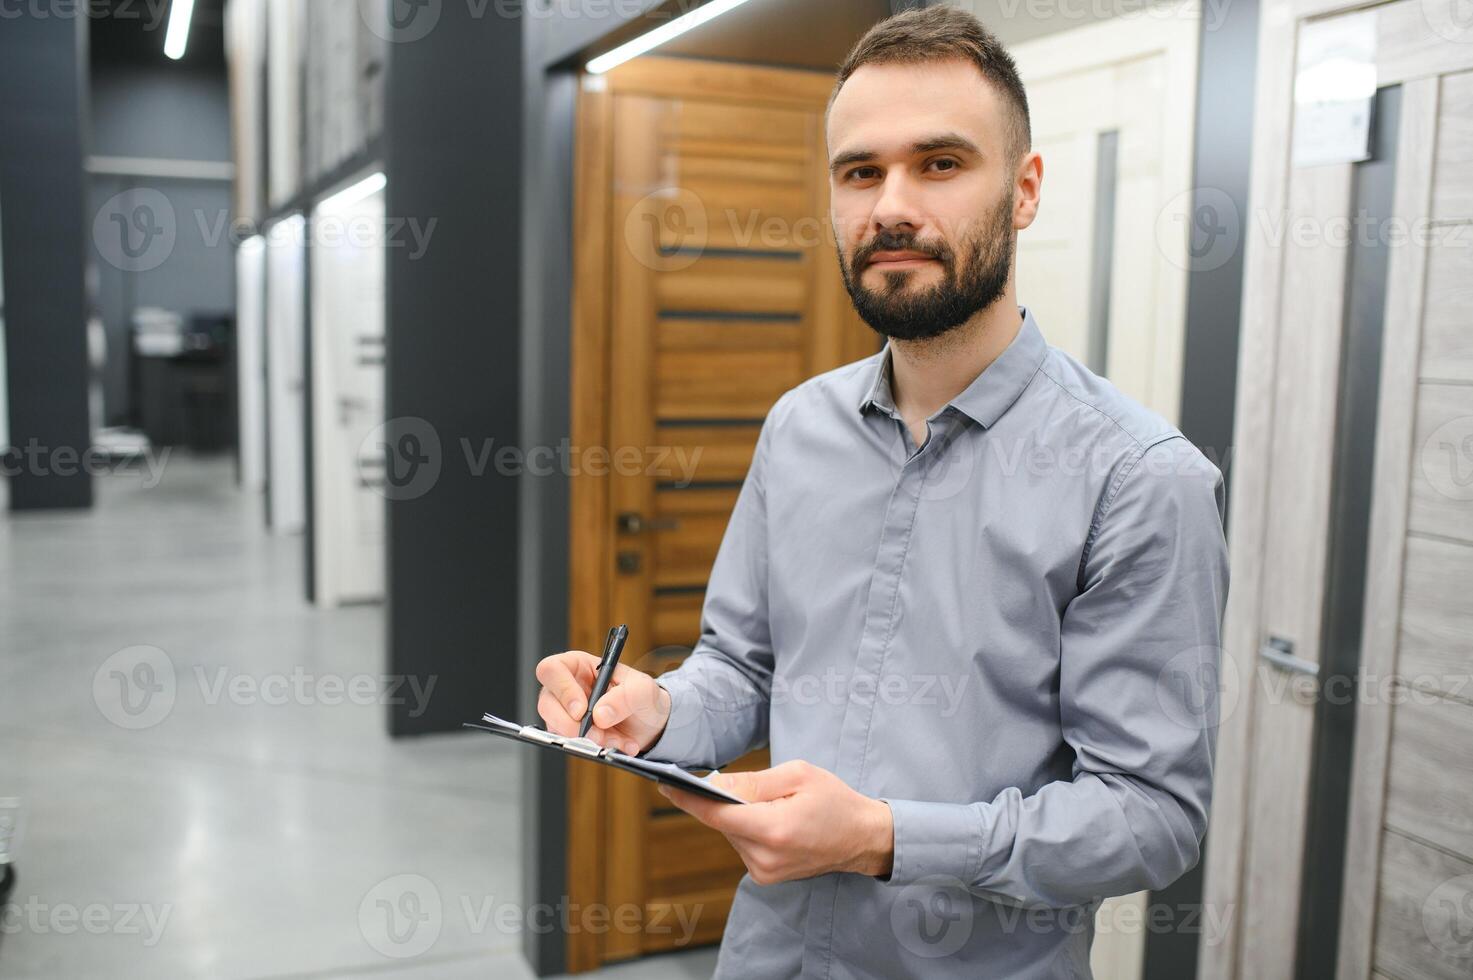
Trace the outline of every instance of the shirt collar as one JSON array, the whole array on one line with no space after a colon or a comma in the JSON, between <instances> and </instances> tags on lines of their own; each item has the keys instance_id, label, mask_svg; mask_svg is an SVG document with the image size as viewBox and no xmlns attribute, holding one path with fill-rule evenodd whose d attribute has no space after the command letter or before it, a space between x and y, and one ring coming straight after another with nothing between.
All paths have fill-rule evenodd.
<instances>
[{"instance_id":1,"label":"shirt collar","mask_svg":"<svg viewBox=\"0 0 1473 980\"><path fill-rule=\"evenodd\" d=\"M1016 401L1035 375L1048 348L1030 310L1019 307L1023 321L1016 336L1002 354L965 389L950 401L949 405L985 427L991 427ZM872 368L872 378L858 407L861 414L874 407L892 415L896 414L891 385L891 350L888 341Z\"/></svg>"}]
</instances>

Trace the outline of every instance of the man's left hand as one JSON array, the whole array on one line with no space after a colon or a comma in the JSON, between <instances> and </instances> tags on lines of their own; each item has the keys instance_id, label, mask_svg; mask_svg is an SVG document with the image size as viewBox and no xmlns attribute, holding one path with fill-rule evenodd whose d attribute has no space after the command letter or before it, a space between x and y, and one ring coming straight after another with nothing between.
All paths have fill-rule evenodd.
<instances>
[{"instance_id":1,"label":"man's left hand","mask_svg":"<svg viewBox=\"0 0 1473 980\"><path fill-rule=\"evenodd\" d=\"M875 876L889 875L893 859L893 823L888 803L858 794L834 774L803 761L791 761L767 770L720 774L710 777L715 784L749 802L744 805L725 803L663 785L658 788L675 805L726 836L742 858L753 881L761 886L833 872L850 872Z\"/></svg>"}]
</instances>

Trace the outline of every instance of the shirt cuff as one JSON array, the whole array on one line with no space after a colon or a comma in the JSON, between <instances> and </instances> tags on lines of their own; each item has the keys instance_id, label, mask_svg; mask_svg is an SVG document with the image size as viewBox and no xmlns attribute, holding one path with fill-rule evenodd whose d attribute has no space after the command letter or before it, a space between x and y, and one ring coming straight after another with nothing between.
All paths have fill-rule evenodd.
<instances>
[{"instance_id":1,"label":"shirt cuff","mask_svg":"<svg viewBox=\"0 0 1473 980\"><path fill-rule=\"evenodd\" d=\"M894 832L892 871L885 884L907 885L928 877L941 876L957 881L961 886L970 886L975 882L980 869L983 834L982 816L973 805L882 799L891 809Z\"/></svg>"},{"instance_id":2,"label":"shirt cuff","mask_svg":"<svg viewBox=\"0 0 1473 980\"><path fill-rule=\"evenodd\" d=\"M656 679L658 684L670 695L671 709L664 732L641 756L656 761L668 762L683 766L697 766L701 764L702 750L707 740L704 733L705 710L698 690L689 682L672 673Z\"/></svg>"}]
</instances>

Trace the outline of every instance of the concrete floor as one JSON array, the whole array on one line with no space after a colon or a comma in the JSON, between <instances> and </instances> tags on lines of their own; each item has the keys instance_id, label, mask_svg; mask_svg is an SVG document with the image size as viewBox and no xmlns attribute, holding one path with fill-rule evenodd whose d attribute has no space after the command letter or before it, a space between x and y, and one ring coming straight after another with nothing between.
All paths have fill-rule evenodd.
<instances>
[{"instance_id":1,"label":"concrete floor","mask_svg":"<svg viewBox=\"0 0 1473 980\"><path fill-rule=\"evenodd\" d=\"M16 888L0 918L0 977L411 978L531 977L520 950L518 771L513 747L471 733L392 741L385 735L385 708L374 700L384 662L382 612L377 606L318 611L302 600L302 540L266 533L259 500L234 488L231 463L173 456L153 488L138 475L101 476L92 512L0 518L0 796L22 800ZM703 950L630 964L595 975L634 978L709 977L715 951Z\"/></svg>"}]
</instances>

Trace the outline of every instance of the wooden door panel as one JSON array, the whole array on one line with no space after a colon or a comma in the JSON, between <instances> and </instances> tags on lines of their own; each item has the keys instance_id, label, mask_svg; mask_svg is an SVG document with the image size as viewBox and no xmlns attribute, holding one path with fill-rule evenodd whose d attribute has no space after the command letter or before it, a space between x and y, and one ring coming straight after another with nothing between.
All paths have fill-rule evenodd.
<instances>
[{"instance_id":1,"label":"wooden door panel","mask_svg":"<svg viewBox=\"0 0 1473 980\"><path fill-rule=\"evenodd\" d=\"M686 268L659 274L655 283L656 314L662 318L689 317L691 311L715 311L727 314L771 314L799 320L804 309L811 275L806 264L793 258L760 256L722 257L702 257Z\"/></svg>"},{"instance_id":2,"label":"wooden door panel","mask_svg":"<svg viewBox=\"0 0 1473 980\"><path fill-rule=\"evenodd\" d=\"M1442 229L1445 233L1461 235L1465 247L1436 250L1427 257L1427 297L1421 358L1422 376L1466 384L1473 383L1473 226L1465 225Z\"/></svg>"},{"instance_id":3,"label":"wooden door panel","mask_svg":"<svg viewBox=\"0 0 1473 980\"><path fill-rule=\"evenodd\" d=\"M673 460L687 460L693 474L693 482L700 483L739 481L744 478L753 456L760 423L737 420L736 424L717 425L707 424L661 426L659 434L660 445L670 450Z\"/></svg>"},{"instance_id":4,"label":"wooden door panel","mask_svg":"<svg viewBox=\"0 0 1473 980\"><path fill-rule=\"evenodd\" d=\"M663 117L657 132L662 141L671 138L708 141L719 146L731 146L740 154L745 146L771 145L788 149L805 147L808 143L810 114L804 111L779 109L768 106L722 103L700 99L680 100L677 92L671 94L674 98L670 112Z\"/></svg>"},{"instance_id":5,"label":"wooden door panel","mask_svg":"<svg viewBox=\"0 0 1473 980\"><path fill-rule=\"evenodd\" d=\"M651 789L657 805L652 805L652 815L646 827L650 841L648 871L651 902L683 901L721 886L734 887L744 871L741 861L721 834L687 818Z\"/></svg>"},{"instance_id":6,"label":"wooden door panel","mask_svg":"<svg viewBox=\"0 0 1473 980\"><path fill-rule=\"evenodd\" d=\"M675 174L681 181L682 190L704 205L704 218L709 236L706 246L732 248L777 248L786 243L772 237L775 231L796 228L812 231L817 220L806 206L810 198L804 185L786 179L758 181L709 176L685 177L685 167L675 167ZM778 164L771 161L754 161L774 175ZM738 161L743 165L732 170L746 170L747 161ZM764 227L770 221L778 221L779 225ZM703 166L702 171L716 169Z\"/></svg>"},{"instance_id":7,"label":"wooden door panel","mask_svg":"<svg viewBox=\"0 0 1473 980\"><path fill-rule=\"evenodd\" d=\"M1413 457L1411 461L1411 503L1408 526L1411 531L1473 543L1473 509L1456 481L1466 478L1465 470L1469 463L1465 440L1470 431L1464 420L1473 415L1473 386L1423 382L1419 387ZM1438 485L1432 482L1431 473L1438 477Z\"/></svg>"},{"instance_id":8,"label":"wooden door panel","mask_svg":"<svg viewBox=\"0 0 1473 980\"><path fill-rule=\"evenodd\" d=\"M738 490L732 489L695 489L662 491L657 497L661 519L673 521L676 526L654 532L655 589L703 587L708 577L728 521Z\"/></svg>"},{"instance_id":9,"label":"wooden door panel","mask_svg":"<svg viewBox=\"0 0 1473 980\"><path fill-rule=\"evenodd\" d=\"M806 155L802 149L755 144L743 147L738 155L731 153L732 143L680 139L672 148L680 155L674 170L681 186L697 191L708 181L721 186L722 190L714 196L720 200L728 187L737 201L746 201L763 210L778 206L763 192L784 194L788 186L801 188L806 176L804 172Z\"/></svg>"},{"instance_id":10,"label":"wooden door panel","mask_svg":"<svg viewBox=\"0 0 1473 980\"><path fill-rule=\"evenodd\" d=\"M802 355L796 351L760 351L687 352L663 352L657 356L656 372L661 383L656 398L655 410L660 420L695 418L762 418L780 395L802 381L805 375Z\"/></svg>"},{"instance_id":11,"label":"wooden door panel","mask_svg":"<svg viewBox=\"0 0 1473 980\"><path fill-rule=\"evenodd\" d=\"M804 350L803 324L800 320L768 318L733 318L667 317L656 324L656 341L659 351L782 350Z\"/></svg>"},{"instance_id":12,"label":"wooden door panel","mask_svg":"<svg viewBox=\"0 0 1473 980\"><path fill-rule=\"evenodd\" d=\"M700 621L704 592L702 588L698 591L683 591L655 595L652 605L652 636L657 646L683 645L692 646L700 635Z\"/></svg>"},{"instance_id":13,"label":"wooden door panel","mask_svg":"<svg viewBox=\"0 0 1473 980\"><path fill-rule=\"evenodd\" d=\"M643 852L645 856L645 916L649 927L642 941L641 952L657 952L680 944L688 927L690 945L719 940L736 888L746 869L723 835L691 819L668 802L653 783L640 782L643 798L638 805L645 816ZM752 771L769 767L769 753L764 749L750 753L725 767L727 772ZM643 665L657 674L676 667L683 657L674 650L665 650L657 663ZM693 638L699 634L699 608L696 604Z\"/></svg>"},{"instance_id":14,"label":"wooden door panel","mask_svg":"<svg viewBox=\"0 0 1473 980\"><path fill-rule=\"evenodd\" d=\"M1473 159L1473 72L1466 71L1445 77L1441 83L1436 160L1434 165L1430 217L1438 221L1473 221L1473 170L1467 163ZM1464 237L1463 245L1472 244Z\"/></svg>"},{"instance_id":15,"label":"wooden door panel","mask_svg":"<svg viewBox=\"0 0 1473 980\"><path fill-rule=\"evenodd\" d=\"M1457 542L1417 536L1407 538L1398 647L1401 676L1418 687L1473 702L1473 617L1473 609L1468 601L1468 583L1473 582L1473 550Z\"/></svg>"},{"instance_id":16,"label":"wooden door panel","mask_svg":"<svg viewBox=\"0 0 1473 980\"><path fill-rule=\"evenodd\" d=\"M1456 930L1466 921L1465 904L1473 900L1467 880L1473 876L1473 862L1437 850L1392 831L1383 833L1383 865L1378 887L1374 953L1375 964L1389 976L1435 980L1465 980L1473 971L1473 957L1466 954L1466 943Z\"/></svg>"},{"instance_id":17,"label":"wooden door panel","mask_svg":"<svg viewBox=\"0 0 1473 980\"><path fill-rule=\"evenodd\" d=\"M1456 854L1473 855L1473 752L1473 708L1456 700L1409 693L1393 713L1388 780L1386 826Z\"/></svg>"}]
</instances>

